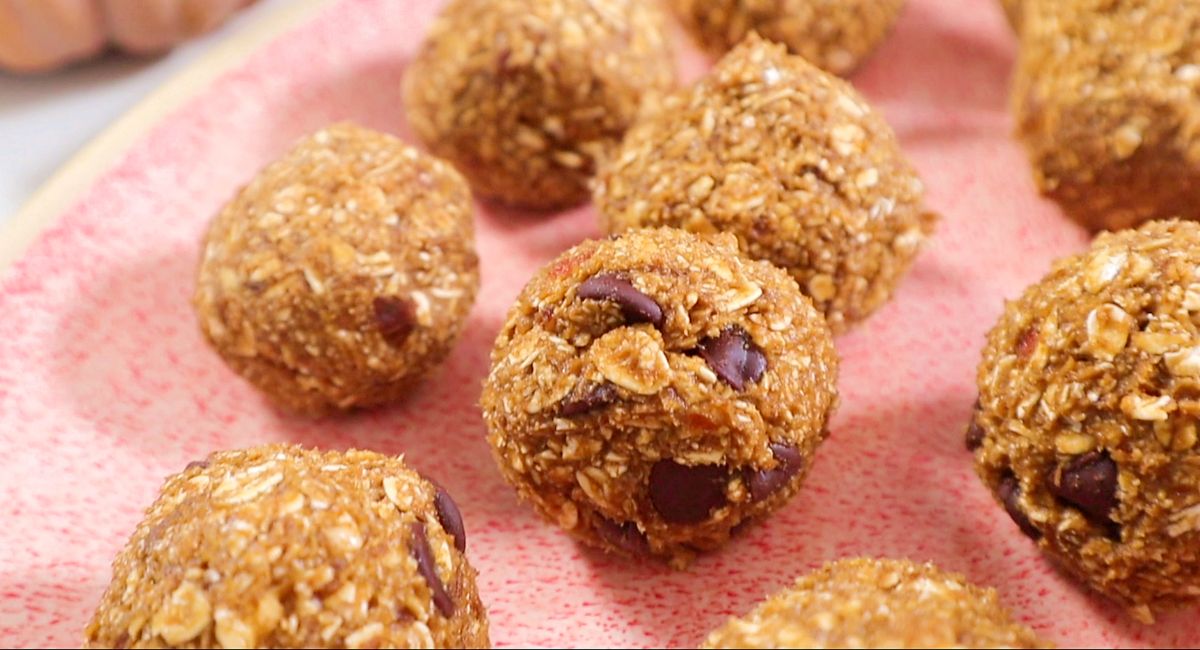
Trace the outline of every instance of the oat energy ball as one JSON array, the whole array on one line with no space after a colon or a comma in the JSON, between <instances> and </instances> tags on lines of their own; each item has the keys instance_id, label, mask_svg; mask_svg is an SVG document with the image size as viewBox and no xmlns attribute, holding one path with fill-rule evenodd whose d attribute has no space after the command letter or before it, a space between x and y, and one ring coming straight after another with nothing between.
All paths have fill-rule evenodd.
<instances>
[{"instance_id":1,"label":"oat energy ball","mask_svg":"<svg viewBox=\"0 0 1200 650\"><path fill-rule=\"evenodd\" d=\"M464 556L466 537L459 512L448 494L409 468L402 459L365 451L323 452L287 445L215 453L169 479L113 565L113 578L85 632L85 647L256 648L410 648L489 647L487 618L475 587L475 573Z\"/></svg>"},{"instance_id":2,"label":"oat energy ball","mask_svg":"<svg viewBox=\"0 0 1200 650\"><path fill-rule=\"evenodd\" d=\"M734 233L747 254L787 269L827 317L833 330L838 333L884 304L932 228L934 217L921 208L923 185L905 159L890 128L847 83L756 37L726 56L704 80L667 100L665 110L633 126L621 148L599 173L595 196L603 224L611 233L642 226L674 226L701 233L721 231Z\"/></svg>"},{"instance_id":3,"label":"oat energy ball","mask_svg":"<svg viewBox=\"0 0 1200 650\"><path fill-rule=\"evenodd\" d=\"M472 203L467 185L449 165L422 154L395 138L341 123L307 137L280 160L268 166L218 214L208 231L194 301L205 337L232 368L283 408L309 414L382 404L402 398L413 383L447 355L463 325L478 288L478 263L473 240Z\"/></svg>"},{"instance_id":4,"label":"oat energy ball","mask_svg":"<svg viewBox=\"0 0 1200 650\"><path fill-rule=\"evenodd\" d=\"M958 574L946 573L929 564L920 565L906 560L849 559L829 563L798 580L793 586L766 600L745 617L735 618L711 633L702 648L990 648L995 647L1028 648L1052 647L1014 620L998 601L995 591L974 586Z\"/></svg>"},{"instance_id":5,"label":"oat energy ball","mask_svg":"<svg viewBox=\"0 0 1200 650\"><path fill-rule=\"evenodd\" d=\"M1093 229L1116 229L1135 226L1149 219L1177 217L1200 220L1200 2L1172 0L1022 0L1021 7L1021 47L1015 77L1013 99L1019 134L1025 142L1039 188L1059 202L1070 217Z\"/></svg>"},{"instance_id":6,"label":"oat energy ball","mask_svg":"<svg viewBox=\"0 0 1200 650\"><path fill-rule=\"evenodd\" d=\"M706 240L677 229L637 230L617 238L585 242L563 254L535 276L521 293L497 340L481 400L490 440L503 474L540 513L586 543L627 556L657 556L681 568L699 551L722 546L734 528L780 507L798 490L819 444L827 435L826 424L836 401L837 359L825 321L782 270L738 256L734 239L727 235Z\"/></svg>"},{"instance_id":7,"label":"oat energy ball","mask_svg":"<svg viewBox=\"0 0 1200 650\"><path fill-rule=\"evenodd\" d=\"M1137 230L1100 235L1087 253L1059 261L1048 276L1007 306L1003 317L989 335L978 374L979 409L968 432L968 447L974 449L977 472L1018 526L1052 557L1096 590L1128 607L1137 618L1150 621L1153 610L1197 601L1200 590L1200 449L1196 448L1200 388L1200 223L1172 221L1149 223Z\"/></svg>"},{"instance_id":8,"label":"oat energy ball","mask_svg":"<svg viewBox=\"0 0 1200 650\"><path fill-rule=\"evenodd\" d=\"M433 26L424 45L406 73L404 91L408 121L433 152L450 160L466 175L476 193L513 206L542 209L568 207L585 201L596 158L614 146L643 105L649 106L675 82L674 59L665 36L665 16L656 3L643 0L450 0Z\"/></svg>"},{"instance_id":9,"label":"oat energy ball","mask_svg":"<svg viewBox=\"0 0 1200 650\"><path fill-rule=\"evenodd\" d=\"M792 53L802 56L811 63L833 74L844 75L850 72L877 47L887 35L902 10L905 0L671 0L674 9L692 35L709 52L720 55L737 45L750 33L756 33L772 41L785 44Z\"/></svg>"}]
</instances>

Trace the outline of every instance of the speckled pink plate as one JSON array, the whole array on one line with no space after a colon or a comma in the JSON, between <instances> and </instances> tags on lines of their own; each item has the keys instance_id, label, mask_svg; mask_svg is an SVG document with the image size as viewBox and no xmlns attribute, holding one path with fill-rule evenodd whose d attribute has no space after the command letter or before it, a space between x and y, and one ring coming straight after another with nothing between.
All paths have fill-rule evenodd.
<instances>
[{"instance_id":1,"label":"speckled pink plate","mask_svg":"<svg viewBox=\"0 0 1200 650\"><path fill-rule=\"evenodd\" d=\"M433 0L337 0L253 47L233 65L196 88L191 101L146 128L81 193L36 239L0 280L0 644L73 645L110 577L110 562L167 475L213 450L282 440L335 448L354 446L401 454L446 485L461 506L497 646L694 646L715 626L824 560L857 554L925 558L996 588L1018 617L1061 645L1197 645L1196 608L1166 617L1155 627L1142 627L1057 573L996 506L974 476L961 436L974 399L974 369L984 335L1008 299L1046 271L1052 259L1084 247L1086 236L1035 194L1023 154L1011 138L1005 96L1015 44L993 0L912 0L895 34L853 80L890 120L927 183L929 204L946 216L938 233L889 306L840 341L842 407L802 494L770 520L684 572L626 563L579 547L516 500L492 463L476 404L490 346L510 303L532 271L563 249L597 232L591 207L542 219L479 207L478 224L484 286L461 341L446 365L405 404L340 420L315 422L278 415L204 346L189 304L199 243L209 217L247 178L299 136L332 120L349 119L411 139L400 109L399 80L438 3ZM692 53L684 57L693 74L702 64Z\"/></svg>"}]
</instances>

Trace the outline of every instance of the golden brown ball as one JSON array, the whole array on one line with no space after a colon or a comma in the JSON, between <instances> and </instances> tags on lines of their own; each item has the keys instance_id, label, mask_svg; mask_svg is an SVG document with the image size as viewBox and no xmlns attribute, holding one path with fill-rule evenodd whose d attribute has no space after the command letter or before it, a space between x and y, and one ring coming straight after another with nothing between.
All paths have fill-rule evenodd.
<instances>
[{"instance_id":1,"label":"golden brown ball","mask_svg":"<svg viewBox=\"0 0 1200 650\"><path fill-rule=\"evenodd\" d=\"M596 158L614 146L641 108L675 83L674 59L665 36L665 17L656 2L640 0L451 0L440 14L415 60L409 65L404 82L405 105L410 124L428 147L460 168L478 195L519 207L545 209L568 207L585 201Z\"/></svg>"},{"instance_id":2,"label":"golden brown ball","mask_svg":"<svg viewBox=\"0 0 1200 650\"><path fill-rule=\"evenodd\" d=\"M303 139L283 158L267 166L215 217L206 237L194 300L203 334L228 364L277 404L289 410L312 414L385 404L406 396L413 382L426 374L448 354L463 326L479 286L478 261L474 246L473 206L467 185L454 169L392 137L348 124L337 124Z\"/></svg>"},{"instance_id":3,"label":"golden brown ball","mask_svg":"<svg viewBox=\"0 0 1200 650\"><path fill-rule=\"evenodd\" d=\"M584 242L559 256L534 277L519 296L496 342L481 402L491 444L503 474L540 513L586 543L628 556L655 556L681 567L699 551L719 548L739 524L761 518L780 507L797 492L827 431L826 424L836 403L837 358L828 326L787 274L769 264L742 258L731 235L707 240L677 229L634 230L614 239Z\"/></svg>"},{"instance_id":4,"label":"golden brown ball","mask_svg":"<svg viewBox=\"0 0 1200 650\"><path fill-rule=\"evenodd\" d=\"M748 34L756 33L770 40L786 45L791 52L801 56L814 65L833 74L846 75L855 69L886 37L904 6L906 0L671 0L676 13L690 32L707 51L719 56L741 43Z\"/></svg>"},{"instance_id":5,"label":"golden brown ball","mask_svg":"<svg viewBox=\"0 0 1200 650\"><path fill-rule=\"evenodd\" d=\"M994 648L1039 648L1052 647L1013 619L998 601L995 591L974 586L957 574L943 572L931 564L917 564L907 560L865 559L859 558L828 563L757 606L746 616L735 618L710 634L702 648Z\"/></svg>"},{"instance_id":6,"label":"golden brown ball","mask_svg":"<svg viewBox=\"0 0 1200 650\"><path fill-rule=\"evenodd\" d=\"M736 235L744 252L788 270L826 316L835 333L866 317L887 301L933 227L934 217L922 208L923 184L902 153L890 127L849 84L756 37L727 54L703 80L667 99L664 110L638 122L598 175L595 196L603 225L611 234L638 227L673 226L700 233L727 232Z\"/></svg>"},{"instance_id":7,"label":"golden brown ball","mask_svg":"<svg viewBox=\"0 0 1200 650\"><path fill-rule=\"evenodd\" d=\"M1139 619L1151 620L1155 610L1195 602L1200 591L1200 449L1196 446L1200 393L1200 223L1165 221L1098 237L1087 252L1059 261L1048 275L1007 306L1001 319L989 335L978 374L979 409L967 435L978 473L1021 530L1064 567L1099 592L1123 604Z\"/></svg>"},{"instance_id":8,"label":"golden brown ball","mask_svg":"<svg viewBox=\"0 0 1200 650\"><path fill-rule=\"evenodd\" d=\"M169 478L130 540L114 561L112 581L85 631L85 648L188 648L376 648L489 647L487 617L475 587L475 572L465 559L466 535L459 512L447 493L409 468L402 459L366 451L324 452L287 445L270 445L237 451L217 452Z\"/></svg>"}]
</instances>

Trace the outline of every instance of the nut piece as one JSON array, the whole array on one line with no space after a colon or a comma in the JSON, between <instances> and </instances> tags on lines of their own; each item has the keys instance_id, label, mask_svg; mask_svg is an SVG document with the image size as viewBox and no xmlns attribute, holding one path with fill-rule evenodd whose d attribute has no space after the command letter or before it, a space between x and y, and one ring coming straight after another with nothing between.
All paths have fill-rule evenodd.
<instances>
[{"instance_id":1,"label":"nut piece","mask_svg":"<svg viewBox=\"0 0 1200 650\"><path fill-rule=\"evenodd\" d=\"M1095 255L1091 257L1084 275L1085 288L1095 294L1108 285L1120 274L1126 263L1127 255L1123 250L1111 255Z\"/></svg>"},{"instance_id":2,"label":"nut piece","mask_svg":"<svg viewBox=\"0 0 1200 650\"><path fill-rule=\"evenodd\" d=\"M1086 349L1097 358L1105 360L1110 360L1123 350L1129 338L1130 331L1133 325L1133 318L1116 305L1106 304L1092 310L1088 315L1086 323L1088 339Z\"/></svg>"},{"instance_id":3,"label":"nut piece","mask_svg":"<svg viewBox=\"0 0 1200 650\"><path fill-rule=\"evenodd\" d=\"M1173 410L1173 401L1168 395L1150 396L1138 394L1131 394L1123 397L1120 403L1121 409L1130 417L1136 420L1149 421L1161 421L1167 419L1169 410Z\"/></svg>"},{"instance_id":4,"label":"nut piece","mask_svg":"<svg viewBox=\"0 0 1200 650\"><path fill-rule=\"evenodd\" d=\"M210 624L212 611L211 605L204 591L191 581L184 581L172 592L167 600L155 613L151 621L151 630L169 644L176 645L185 643L195 638Z\"/></svg>"},{"instance_id":5,"label":"nut piece","mask_svg":"<svg viewBox=\"0 0 1200 650\"><path fill-rule=\"evenodd\" d=\"M251 625L237 617L234 612L226 608L218 608L214 615L216 640L224 648L251 648L256 647L256 632Z\"/></svg>"},{"instance_id":6,"label":"nut piece","mask_svg":"<svg viewBox=\"0 0 1200 650\"><path fill-rule=\"evenodd\" d=\"M638 394L647 395L656 393L667 385L670 379L670 366L658 338L643 329L626 328L609 332L595 342L592 346L589 354L598 371L610 382Z\"/></svg>"}]
</instances>

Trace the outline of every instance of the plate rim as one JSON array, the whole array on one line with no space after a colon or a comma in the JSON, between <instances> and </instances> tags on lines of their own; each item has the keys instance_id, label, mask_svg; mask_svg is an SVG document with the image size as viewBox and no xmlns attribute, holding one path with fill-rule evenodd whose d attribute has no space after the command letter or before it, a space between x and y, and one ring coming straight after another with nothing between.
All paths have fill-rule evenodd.
<instances>
[{"instance_id":1,"label":"plate rim","mask_svg":"<svg viewBox=\"0 0 1200 650\"><path fill-rule=\"evenodd\" d=\"M142 136L190 99L206 89L216 79L265 43L339 0L298 0L268 12L212 46L210 50L157 86L93 137L42 183L0 227L0 273L6 272L29 248L40 234L51 226L82 197L106 170Z\"/></svg>"}]
</instances>

